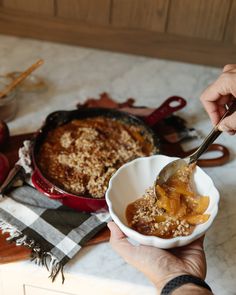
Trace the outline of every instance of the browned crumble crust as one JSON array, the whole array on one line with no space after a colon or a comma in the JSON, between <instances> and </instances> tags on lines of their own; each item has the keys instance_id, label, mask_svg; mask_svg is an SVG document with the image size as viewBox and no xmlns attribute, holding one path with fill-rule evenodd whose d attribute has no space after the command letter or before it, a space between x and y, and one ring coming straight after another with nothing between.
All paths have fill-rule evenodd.
<instances>
[{"instance_id":1,"label":"browned crumble crust","mask_svg":"<svg viewBox=\"0 0 236 295\"><path fill-rule=\"evenodd\" d=\"M141 127L125 124L119 121L101 117L81 120L76 120L52 130L48 135L40 150L38 159L39 165L44 174L52 181L69 192L76 194L81 194L91 196L95 198L103 198L108 185L109 179L120 166L129 161L138 157L147 156L153 154L153 143L144 136L143 137Z\"/></svg>"}]
</instances>

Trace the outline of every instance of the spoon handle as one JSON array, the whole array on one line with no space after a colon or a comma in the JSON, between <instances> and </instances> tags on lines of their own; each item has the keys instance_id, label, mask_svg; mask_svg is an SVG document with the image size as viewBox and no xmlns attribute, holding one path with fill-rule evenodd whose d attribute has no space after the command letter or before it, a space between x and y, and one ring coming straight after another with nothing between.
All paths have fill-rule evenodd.
<instances>
[{"instance_id":1,"label":"spoon handle","mask_svg":"<svg viewBox=\"0 0 236 295\"><path fill-rule=\"evenodd\" d=\"M218 129L219 125L224 118L230 115L235 111L236 111L236 99L234 99L234 100L231 104L218 123L211 131L208 136L207 136L203 142L195 152L188 157L189 159L189 164L196 162L197 160L218 137L218 136L223 132Z\"/></svg>"}]
</instances>

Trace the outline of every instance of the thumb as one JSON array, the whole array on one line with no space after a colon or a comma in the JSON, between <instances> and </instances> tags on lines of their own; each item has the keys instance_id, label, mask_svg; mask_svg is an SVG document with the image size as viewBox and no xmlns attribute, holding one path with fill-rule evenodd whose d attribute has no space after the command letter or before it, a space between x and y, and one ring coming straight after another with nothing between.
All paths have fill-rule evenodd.
<instances>
[{"instance_id":1,"label":"thumb","mask_svg":"<svg viewBox=\"0 0 236 295\"><path fill-rule=\"evenodd\" d=\"M220 123L218 128L219 130L224 132L224 131L229 133L232 134L230 135L235 134L236 130L236 112L233 113L233 114L229 116L222 120L222 122Z\"/></svg>"},{"instance_id":2,"label":"thumb","mask_svg":"<svg viewBox=\"0 0 236 295\"><path fill-rule=\"evenodd\" d=\"M112 248L128 262L132 256L134 246L129 243L126 237L116 224L113 222L109 222L107 225L111 232L110 241Z\"/></svg>"},{"instance_id":3,"label":"thumb","mask_svg":"<svg viewBox=\"0 0 236 295\"><path fill-rule=\"evenodd\" d=\"M111 237L109 238L115 241L118 241L123 239L124 237L125 239L125 235L124 234L119 228L113 221L109 221L107 225L111 232Z\"/></svg>"}]
</instances>

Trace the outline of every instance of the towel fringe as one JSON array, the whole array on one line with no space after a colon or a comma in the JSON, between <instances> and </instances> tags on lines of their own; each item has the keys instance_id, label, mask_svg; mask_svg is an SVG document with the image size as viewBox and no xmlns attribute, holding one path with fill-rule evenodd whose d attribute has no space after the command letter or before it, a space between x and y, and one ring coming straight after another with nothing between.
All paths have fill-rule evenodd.
<instances>
[{"instance_id":1,"label":"towel fringe","mask_svg":"<svg viewBox=\"0 0 236 295\"><path fill-rule=\"evenodd\" d=\"M0 229L3 233L7 233L10 235L9 236L6 240L10 242L15 242L16 246L24 246L30 249L31 249L31 261L33 261L39 266L45 266L46 268L50 273L49 278L51 278L52 282L54 282L60 271L61 273L62 279L62 283L63 285L65 279L63 266L61 262L59 262L57 258L49 252L43 251L40 246L40 245L35 242L34 240L29 238L29 237L18 230L13 226L3 220L0 219Z\"/></svg>"}]
</instances>

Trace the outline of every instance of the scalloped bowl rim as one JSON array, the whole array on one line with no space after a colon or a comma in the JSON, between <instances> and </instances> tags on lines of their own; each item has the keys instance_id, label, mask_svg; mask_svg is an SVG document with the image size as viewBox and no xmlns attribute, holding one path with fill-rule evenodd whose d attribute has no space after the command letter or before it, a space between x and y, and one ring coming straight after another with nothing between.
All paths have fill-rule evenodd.
<instances>
[{"instance_id":1,"label":"scalloped bowl rim","mask_svg":"<svg viewBox=\"0 0 236 295\"><path fill-rule=\"evenodd\" d=\"M108 207L109 212L113 220L126 235L129 238L135 242L145 245L153 246L165 249L167 249L186 245L194 241L203 235L211 226L218 212L218 206L220 199L220 195L212 179L201 168L197 166L195 173L201 172L210 185L213 193L209 195L210 199L210 202L213 201L212 210L208 211L210 204L206 212L210 214L209 220L204 223L196 226L194 230L190 235L186 236L180 236L173 238L165 239L155 236L150 236L144 235L132 229L123 223L114 211L112 201L110 197L112 191L114 187L114 181L119 177L121 173L133 166L137 163L145 161L151 161L162 158L167 161L166 164L174 160L180 158L174 157L169 157L161 154L147 157L141 157L131 161L127 163L122 166L114 173L109 182L108 188L106 192L105 197ZM144 192L142 192L138 197L142 196ZM162 168L163 166L158 167Z\"/></svg>"}]
</instances>

